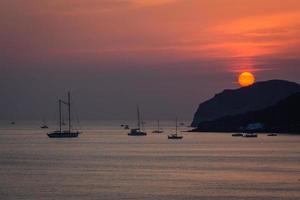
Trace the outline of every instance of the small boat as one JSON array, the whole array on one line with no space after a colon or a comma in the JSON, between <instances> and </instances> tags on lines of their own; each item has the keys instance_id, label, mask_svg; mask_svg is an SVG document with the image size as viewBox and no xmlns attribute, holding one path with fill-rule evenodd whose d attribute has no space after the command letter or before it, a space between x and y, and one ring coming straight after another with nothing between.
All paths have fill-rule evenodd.
<instances>
[{"instance_id":1,"label":"small boat","mask_svg":"<svg viewBox=\"0 0 300 200\"><path fill-rule=\"evenodd\" d=\"M67 131L61 131L57 130L59 131L55 131L47 134L49 138L70 138L79 137L77 136L81 133L80 132L76 132L65 130Z\"/></svg>"},{"instance_id":2,"label":"small boat","mask_svg":"<svg viewBox=\"0 0 300 200\"><path fill-rule=\"evenodd\" d=\"M153 131L151 132L153 133L163 133L163 131L155 130Z\"/></svg>"},{"instance_id":3,"label":"small boat","mask_svg":"<svg viewBox=\"0 0 300 200\"><path fill-rule=\"evenodd\" d=\"M46 125L44 125L39 128L43 129L46 129L50 128Z\"/></svg>"},{"instance_id":4,"label":"small boat","mask_svg":"<svg viewBox=\"0 0 300 200\"><path fill-rule=\"evenodd\" d=\"M51 138L71 138L78 137L80 133L79 131L75 131L71 130L71 103L70 92L68 92L68 101L66 102L62 100L59 100L59 130L47 133L48 137ZM61 110L62 105L67 105L68 107L68 130L62 130L62 108Z\"/></svg>"},{"instance_id":5,"label":"small boat","mask_svg":"<svg viewBox=\"0 0 300 200\"><path fill-rule=\"evenodd\" d=\"M242 137L244 135L241 133L236 133L231 135L233 136L231 137Z\"/></svg>"},{"instance_id":6,"label":"small boat","mask_svg":"<svg viewBox=\"0 0 300 200\"><path fill-rule=\"evenodd\" d=\"M46 124L46 122L47 121L43 120L43 125L39 128L44 129L48 129L49 128Z\"/></svg>"},{"instance_id":7,"label":"small boat","mask_svg":"<svg viewBox=\"0 0 300 200\"><path fill-rule=\"evenodd\" d=\"M251 138L256 138L259 136L257 134L253 133L246 133L242 136L244 137Z\"/></svg>"},{"instance_id":8,"label":"small boat","mask_svg":"<svg viewBox=\"0 0 300 200\"><path fill-rule=\"evenodd\" d=\"M13 121L10 122L11 125L15 125L15 122Z\"/></svg>"},{"instance_id":9,"label":"small boat","mask_svg":"<svg viewBox=\"0 0 300 200\"><path fill-rule=\"evenodd\" d=\"M168 139L181 139L184 137L177 134L178 131L177 118L176 119L176 130L175 134L168 135Z\"/></svg>"},{"instance_id":10,"label":"small boat","mask_svg":"<svg viewBox=\"0 0 300 200\"><path fill-rule=\"evenodd\" d=\"M129 133L128 132L128 136L146 136L147 134L147 133L142 131L138 128L134 129L131 129Z\"/></svg>"},{"instance_id":11,"label":"small boat","mask_svg":"<svg viewBox=\"0 0 300 200\"><path fill-rule=\"evenodd\" d=\"M129 125L124 125L124 129L126 130L130 129Z\"/></svg>"},{"instance_id":12,"label":"small boat","mask_svg":"<svg viewBox=\"0 0 300 200\"><path fill-rule=\"evenodd\" d=\"M141 119L139 107L137 104L137 124L138 128L131 129L129 133L128 132L128 136L146 136L147 134L147 133L141 130Z\"/></svg>"},{"instance_id":13,"label":"small boat","mask_svg":"<svg viewBox=\"0 0 300 200\"><path fill-rule=\"evenodd\" d=\"M278 135L274 133L271 133L266 136L278 136Z\"/></svg>"},{"instance_id":14,"label":"small boat","mask_svg":"<svg viewBox=\"0 0 300 200\"><path fill-rule=\"evenodd\" d=\"M160 128L160 123L158 119L157 121L157 130L155 130L151 133L163 133L162 129L161 131Z\"/></svg>"},{"instance_id":15,"label":"small boat","mask_svg":"<svg viewBox=\"0 0 300 200\"><path fill-rule=\"evenodd\" d=\"M180 136L176 134L170 134L172 135L168 135L168 139L182 139L183 137L184 136Z\"/></svg>"}]
</instances>

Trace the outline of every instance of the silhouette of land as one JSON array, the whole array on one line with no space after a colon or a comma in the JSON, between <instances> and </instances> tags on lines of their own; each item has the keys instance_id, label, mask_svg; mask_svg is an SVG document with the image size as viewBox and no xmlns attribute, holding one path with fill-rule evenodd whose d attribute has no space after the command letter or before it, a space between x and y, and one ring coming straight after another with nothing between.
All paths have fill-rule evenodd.
<instances>
[{"instance_id":1,"label":"silhouette of land","mask_svg":"<svg viewBox=\"0 0 300 200\"><path fill-rule=\"evenodd\" d=\"M299 104L300 100L300 86L299 84L286 81L276 80L270 80L272 81L260 82L248 87L235 90L226 90L220 94L218 94L212 99L200 105L195 115L192 125L196 127L193 131L216 132L237 132L245 130L252 125L252 131L261 132L284 132L291 133L300 131L300 118L299 116L300 108Z\"/></svg>"}]
</instances>

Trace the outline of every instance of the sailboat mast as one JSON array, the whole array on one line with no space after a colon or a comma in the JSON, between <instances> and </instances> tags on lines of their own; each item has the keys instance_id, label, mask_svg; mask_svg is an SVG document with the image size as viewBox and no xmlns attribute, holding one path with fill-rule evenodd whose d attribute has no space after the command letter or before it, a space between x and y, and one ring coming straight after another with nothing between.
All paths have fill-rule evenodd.
<instances>
[{"instance_id":1,"label":"sailboat mast","mask_svg":"<svg viewBox=\"0 0 300 200\"><path fill-rule=\"evenodd\" d=\"M160 129L160 125L159 120L157 120L158 128L158 132Z\"/></svg>"},{"instance_id":2,"label":"sailboat mast","mask_svg":"<svg viewBox=\"0 0 300 200\"><path fill-rule=\"evenodd\" d=\"M61 108L61 100L59 100L59 132L61 132L62 119Z\"/></svg>"},{"instance_id":3,"label":"sailboat mast","mask_svg":"<svg viewBox=\"0 0 300 200\"><path fill-rule=\"evenodd\" d=\"M71 132L71 105L70 92L68 92L68 118L69 124L68 122L69 126L69 132Z\"/></svg>"},{"instance_id":4,"label":"sailboat mast","mask_svg":"<svg viewBox=\"0 0 300 200\"><path fill-rule=\"evenodd\" d=\"M137 112L138 124L138 128L140 131L141 127L140 116L139 105L137 105Z\"/></svg>"},{"instance_id":5,"label":"sailboat mast","mask_svg":"<svg viewBox=\"0 0 300 200\"><path fill-rule=\"evenodd\" d=\"M177 117L176 116L176 134L177 136L178 128L177 122L178 124L177 120L178 121Z\"/></svg>"}]
</instances>

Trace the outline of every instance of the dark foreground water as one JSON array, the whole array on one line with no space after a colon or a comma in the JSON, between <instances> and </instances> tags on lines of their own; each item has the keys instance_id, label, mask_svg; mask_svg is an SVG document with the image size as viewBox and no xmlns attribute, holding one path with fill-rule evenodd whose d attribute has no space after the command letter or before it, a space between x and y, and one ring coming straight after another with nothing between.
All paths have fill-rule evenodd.
<instances>
[{"instance_id":1,"label":"dark foreground water","mask_svg":"<svg viewBox=\"0 0 300 200\"><path fill-rule=\"evenodd\" d=\"M62 200L69 199L75 200L108 199L127 199L180 200L184 199L217 200L251 199L276 200L300 199L300 136L279 135L278 137L269 137L260 134L258 138L234 138L227 134L210 133L206 134L196 133L184 133L183 141L175 141L167 140L167 134L150 134L146 137L128 137L125 130L120 129L119 122L85 122L84 127L84 134L75 139L49 139L46 135L46 131L38 129L38 124L18 124L11 126L2 124L0 132L0 199L4 200L9 199L13 200L22 199ZM161 122L167 132L171 132L170 122Z\"/></svg>"}]
</instances>

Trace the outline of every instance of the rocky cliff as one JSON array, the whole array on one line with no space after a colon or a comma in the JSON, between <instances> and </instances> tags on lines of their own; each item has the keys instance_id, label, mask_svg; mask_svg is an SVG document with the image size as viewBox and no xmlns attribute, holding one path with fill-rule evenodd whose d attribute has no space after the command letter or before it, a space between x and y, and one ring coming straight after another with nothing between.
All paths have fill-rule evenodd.
<instances>
[{"instance_id":1,"label":"rocky cliff","mask_svg":"<svg viewBox=\"0 0 300 200\"><path fill-rule=\"evenodd\" d=\"M250 111L254 111L263 109L271 106L286 98L294 93L300 92L300 85L296 83L282 80L269 80L271 81L258 82L250 86L232 90L225 90L221 93L217 94L211 99L205 102L200 104L194 116L191 126L196 127L201 123L211 121L227 116L232 116L245 113Z\"/></svg>"},{"instance_id":2,"label":"rocky cliff","mask_svg":"<svg viewBox=\"0 0 300 200\"><path fill-rule=\"evenodd\" d=\"M201 122L198 126L194 131L207 132L237 132L246 131L265 132L288 133L296 133L300 134L300 92L292 95L274 105L267 108L255 111L251 111L246 113L232 116L226 116L213 121L205 122Z\"/></svg>"}]
</instances>

